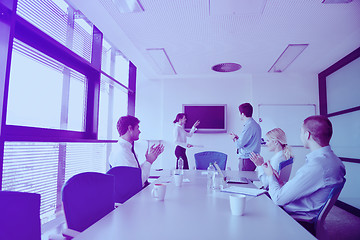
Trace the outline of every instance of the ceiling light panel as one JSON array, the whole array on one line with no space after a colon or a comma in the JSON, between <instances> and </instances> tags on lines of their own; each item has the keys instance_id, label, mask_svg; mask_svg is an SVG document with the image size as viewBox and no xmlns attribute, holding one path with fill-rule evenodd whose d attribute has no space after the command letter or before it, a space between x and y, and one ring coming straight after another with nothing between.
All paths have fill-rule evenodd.
<instances>
[{"instance_id":1,"label":"ceiling light panel","mask_svg":"<svg viewBox=\"0 0 360 240\"><path fill-rule=\"evenodd\" d=\"M119 11L121 13L130 13L143 12L144 10L144 9L141 4L138 0L112 0L116 7Z\"/></svg>"},{"instance_id":2,"label":"ceiling light panel","mask_svg":"<svg viewBox=\"0 0 360 240\"><path fill-rule=\"evenodd\" d=\"M159 73L161 74L168 75L172 75L177 74L164 48L153 48L149 49L146 49L149 55L157 67Z\"/></svg>"},{"instance_id":3,"label":"ceiling light panel","mask_svg":"<svg viewBox=\"0 0 360 240\"><path fill-rule=\"evenodd\" d=\"M268 72L282 72L299 56L305 49L308 45L309 44L289 44L280 56L269 70Z\"/></svg>"}]
</instances>

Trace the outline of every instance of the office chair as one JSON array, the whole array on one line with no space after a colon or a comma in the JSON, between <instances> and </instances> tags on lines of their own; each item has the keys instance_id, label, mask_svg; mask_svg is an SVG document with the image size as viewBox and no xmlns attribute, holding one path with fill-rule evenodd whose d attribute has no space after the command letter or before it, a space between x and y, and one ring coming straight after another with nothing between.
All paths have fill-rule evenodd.
<instances>
[{"instance_id":1,"label":"office chair","mask_svg":"<svg viewBox=\"0 0 360 240\"><path fill-rule=\"evenodd\" d=\"M106 215L114 209L114 176L95 172L83 172L72 177L64 184L62 191L62 198L65 216L68 229L63 230L63 235L66 236L75 237L78 233L83 231Z\"/></svg>"},{"instance_id":2,"label":"office chair","mask_svg":"<svg viewBox=\"0 0 360 240\"><path fill-rule=\"evenodd\" d=\"M123 203L125 202L134 195L139 192L142 188L142 184L141 169L139 168L130 167L126 166L120 166L112 168L106 173L115 177L115 202L118 203Z\"/></svg>"},{"instance_id":3,"label":"office chair","mask_svg":"<svg viewBox=\"0 0 360 240\"><path fill-rule=\"evenodd\" d=\"M206 170L208 167L210 163L212 163L216 162L219 166L221 170L225 170L226 166L227 158L227 154L219 152L213 151L203 151L205 152L201 152L194 154L195 160L196 169L201 170Z\"/></svg>"},{"instance_id":4,"label":"office chair","mask_svg":"<svg viewBox=\"0 0 360 240\"><path fill-rule=\"evenodd\" d=\"M41 239L40 205L40 194L23 192L4 191L0 191L0 239L16 239L39 240Z\"/></svg>"},{"instance_id":5,"label":"office chair","mask_svg":"<svg viewBox=\"0 0 360 240\"><path fill-rule=\"evenodd\" d=\"M279 163L279 168L280 180L284 183L285 183L289 180L292 168L293 160L293 158L289 158L289 159Z\"/></svg>"},{"instance_id":6,"label":"office chair","mask_svg":"<svg viewBox=\"0 0 360 240\"><path fill-rule=\"evenodd\" d=\"M320 209L318 214L314 219L310 220L305 219L301 216L293 216L295 220L299 222L302 225L311 233L318 239L322 240L323 239L327 239L328 237L324 228L324 224L326 217L333 206L337 200L346 181L346 179L341 183L335 184L331 190L326 201L322 206Z\"/></svg>"}]
</instances>

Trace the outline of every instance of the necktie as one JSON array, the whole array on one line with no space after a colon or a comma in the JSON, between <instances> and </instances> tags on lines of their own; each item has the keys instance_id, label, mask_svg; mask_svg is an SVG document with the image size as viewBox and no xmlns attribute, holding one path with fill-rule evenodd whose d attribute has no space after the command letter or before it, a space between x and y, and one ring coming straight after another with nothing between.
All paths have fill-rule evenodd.
<instances>
[{"instance_id":1,"label":"necktie","mask_svg":"<svg viewBox=\"0 0 360 240\"><path fill-rule=\"evenodd\" d=\"M131 150L137 162L138 166L138 168L142 169L141 168L140 165L134 150L134 146L133 144ZM144 188L149 185L149 183L147 179L144 183L143 189Z\"/></svg>"},{"instance_id":2,"label":"necktie","mask_svg":"<svg viewBox=\"0 0 360 240\"><path fill-rule=\"evenodd\" d=\"M131 150L136 160L138 167L139 169L140 167L140 165L134 150L134 146L133 144Z\"/></svg>"}]
</instances>

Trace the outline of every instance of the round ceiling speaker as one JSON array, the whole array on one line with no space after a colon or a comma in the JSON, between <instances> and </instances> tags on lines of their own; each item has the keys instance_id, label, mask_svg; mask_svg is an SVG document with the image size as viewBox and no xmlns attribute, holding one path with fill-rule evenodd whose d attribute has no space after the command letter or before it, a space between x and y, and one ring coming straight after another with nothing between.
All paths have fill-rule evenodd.
<instances>
[{"instance_id":1,"label":"round ceiling speaker","mask_svg":"<svg viewBox=\"0 0 360 240\"><path fill-rule=\"evenodd\" d=\"M238 70L241 69L241 65L236 63L223 63L215 65L212 68L212 70L219 72L233 72Z\"/></svg>"}]
</instances>

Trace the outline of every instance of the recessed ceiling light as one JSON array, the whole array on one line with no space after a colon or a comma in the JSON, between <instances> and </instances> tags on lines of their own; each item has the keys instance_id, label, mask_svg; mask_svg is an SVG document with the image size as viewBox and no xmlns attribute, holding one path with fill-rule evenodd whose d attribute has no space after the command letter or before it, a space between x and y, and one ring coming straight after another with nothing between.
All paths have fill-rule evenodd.
<instances>
[{"instance_id":1,"label":"recessed ceiling light","mask_svg":"<svg viewBox=\"0 0 360 240\"><path fill-rule=\"evenodd\" d=\"M223 63L215 65L212 68L212 70L219 72L233 72L238 70L241 69L241 65L236 63Z\"/></svg>"}]
</instances>

